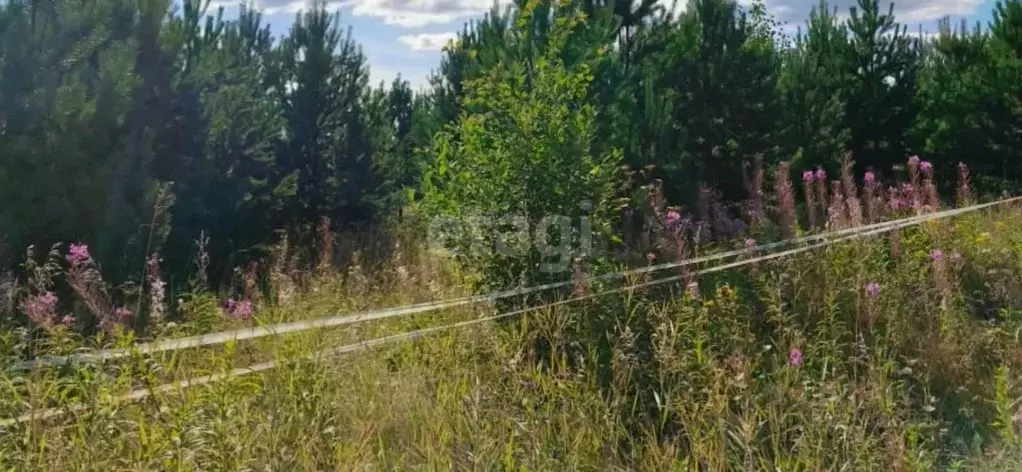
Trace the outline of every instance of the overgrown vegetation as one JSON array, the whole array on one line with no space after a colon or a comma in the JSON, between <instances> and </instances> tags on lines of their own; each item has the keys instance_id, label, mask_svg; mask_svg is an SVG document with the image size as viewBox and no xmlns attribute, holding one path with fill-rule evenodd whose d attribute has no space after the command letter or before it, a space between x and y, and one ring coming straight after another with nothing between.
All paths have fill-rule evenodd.
<instances>
[{"instance_id":1,"label":"overgrown vegetation","mask_svg":"<svg viewBox=\"0 0 1022 472\"><path fill-rule=\"evenodd\" d=\"M297 16L290 32L275 41L255 11L244 8L236 21L207 15L197 0L168 15L168 2L25 0L0 4L0 233L5 240L0 288L0 416L19 420L0 424L0 466L16 470L359 470L376 468L590 470L1022 470L1022 364L1022 208L1013 204L701 276L694 265L617 281L586 277L648 265L963 206L1016 189L1022 90L1022 2L1000 1L987 30L943 29L935 39L914 38L873 0L861 0L846 21L821 2L796 38L786 38L759 1L744 9L730 0L694 0L675 18L654 2L522 1L469 25L448 49L429 89L414 94L405 81L369 86L367 64L354 40L321 5ZM573 289L372 322L86 364L15 370L18 361L109 347L538 284L571 280ZM344 357L325 356L322 350L523 307L534 311ZM627 286L679 274L678 284L632 289ZM161 387L208 375L214 378L189 387ZM253 373L233 370L272 361L280 364Z\"/></svg>"},{"instance_id":2,"label":"overgrown vegetation","mask_svg":"<svg viewBox=\"0 0 1022 472\"><path fill-rule=\"evenodd\" d=\"M694 279L690 286L632 291L524 314L506 326L488 325L446 332L348 357L302 357L344 343L479 316L469 309L338 331L318 332L113 362L103 366L80 366L4 374L2 412L9 417L53 407L67 412L62 416L0 427L0 460L11 469L279 469L451 468L701 470L862 470L939 470L970 468L1011 471L1018 467L1019 330L1022 269L1022 210L1011 204L985 212L932 222L888 236L873 237ZM389 294L375 303L400 304L451 296L436 285L457 286L463 281L423 254L370 281L355 273L346 283L329 276L310 283L314 289L254 314L263 323L303 314L314 317L362 306L371 292ZM217 373L272 359L282 362L278 369L184 389L150 390L163 383ZM36 349L57 353L82 343L77 334L58 324L47 328ZM190 317L214 317L218 329L237 323L200 297L188 303ZM593 315L608 320L606 357L597 345L581 344ZM136 403L118 400L132 388L153 393ZM25 340L8 331L6 351Z\"/></svg>"}]
</instances>

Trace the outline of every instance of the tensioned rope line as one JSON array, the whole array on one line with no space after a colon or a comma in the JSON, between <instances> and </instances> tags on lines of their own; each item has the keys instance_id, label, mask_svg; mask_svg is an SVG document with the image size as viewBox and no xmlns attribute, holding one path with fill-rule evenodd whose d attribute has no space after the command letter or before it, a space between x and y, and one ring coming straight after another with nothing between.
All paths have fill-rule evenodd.
<instances>
[{"instance_id":1,"label":"tensioned rope line","mask_svg":"<svg viewBox=\"0 0 1022 472\"><path fill-rule=\"evenodd\" d=\"M511 290L385 309L374 310L360 313L284 323L160 341L124 348L110 349L89 353L45 357L13 364L11 370L27 370L47 365L52 366L75 362L97 362L122 358L134 353L147 354L205 346L291 333L435 311L546 291L570 286L578 282L572 280ZM906 223L933 220L1015 201L1022 197L1015 197L992 202L857 227L816 234L674 262L588 277L581 281L588 282L616 279L761 252L801 243L854 234Z\"/></svg>"},{"instance_id":2,"label":"tensioned rope line","mask_svg":"<svg viewBox=\"0 0 1022 472\"><path fill-rule=\"evenodd\" d=\"M533 311L585 300L614 293L637 290L680 281L690 277L696 277L769 260L776 259L829 246L837 243L893 231L949 216L953 216L1002 203L1013 201L1022 197L1009 199L950 211L947 215L930 214L920 219L910 219L882 227L802 247L742 260L698 270L689 274L677 275L589 294L568 299L443 326L421 329L324 350L303 357L307 359L318 359L325 356L332 356L368 350L381 345L416 339L435 333L507 318ZM186 388L271 370L279 366L282 361L274 360L232 370L228 372L204 376L166 384L151 389L138 389L118 398L116 402L136 401L149 397L154 393L175 392ZM54 408L22 415L18 417L0 420L0 427L36 420L43 420L86 409L85 405L78 404L68 408Z\"/></svg>"}]
</instances>

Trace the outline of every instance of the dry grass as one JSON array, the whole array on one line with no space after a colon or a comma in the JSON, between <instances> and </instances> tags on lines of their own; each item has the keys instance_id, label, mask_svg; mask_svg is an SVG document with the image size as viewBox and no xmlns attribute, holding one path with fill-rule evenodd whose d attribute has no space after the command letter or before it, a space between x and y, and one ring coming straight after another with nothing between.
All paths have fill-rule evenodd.
<instances>
[{"instance_id":1,"label":"dry grass","mask_svg":"<svg viewBox=\"0 0 1022 472\"><path fill-rule=\"evenodd\" d=\"M888 237L844 244L824 251L703 278L699 295L661 290L603 298L595 302L542 310L504 325L486 325L338 358L291 360L329 346L480 315L482 308L377 323L370 326L196 350L183 357L138 358L106 367L2 377L0 408L6 415L52 406L89 405L57 419L20 424L0 430L0 463L12 470L822 470L1018 470L1022 465L1015 419L1022 362L1022 230L1022 210L1007 209L935 223L902 232L895 245ZM328 274L306 285L311 288L259 313L263 323L443 298L457 294L462 278L436 263L419 260L377 281ZM131 389L270 359L282 360L280 369L174 392L157 393L138 403L117 403L115 398ZM56 333L52 350L68 350L82 341ZM873 299L863 288L872 281L881 287ZM162 335L179 335L195 327L185 324ZM792 366L790 353L799 349L804 363ZM942 250L941 262L929 258L934 247Z\"/></svg>"}]
</instances>

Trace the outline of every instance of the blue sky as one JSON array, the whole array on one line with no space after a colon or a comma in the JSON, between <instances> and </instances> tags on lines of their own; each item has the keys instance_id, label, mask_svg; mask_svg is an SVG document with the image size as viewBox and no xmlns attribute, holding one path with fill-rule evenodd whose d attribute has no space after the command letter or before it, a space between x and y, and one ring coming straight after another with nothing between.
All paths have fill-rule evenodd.
<instances>
[{"instance_id":1,"label":"blue sky","mask_svg":"<svg viewBox=\"0 0 1022 472\"><path fill-rule=\"evenodd\" d=\"M351 27L353 36L362 46L370 62L373 83L383 80L389 82L399 74L410 82L414 88L425 84L428 73L438 65L442 46L469 20L482 15L493 5L493 0L332 0L328 7L331 11L340 11L342 25ZM910 31L917 31L920 24L925 31L935 31L937 19L949 15L955 24L964 17L971 24L978 20L985 25L989 19L995 0L900 0L895 3L895 14L900 22L909 26ZM306 7L308 0L256 0L254 4L264 12L264 20L268 22L275 36L286 34L296 12ZM803 24L811 7L817 4L819 0L766 0L767 9L791 30ZM212 0L224 6L227 19L236 16L238 0ZM845 14L856 0L831 0L829 4ZM886 10L887 2L880 4ZM683 6L686 0L678 0Z\"/></svg>"}]
</instances>

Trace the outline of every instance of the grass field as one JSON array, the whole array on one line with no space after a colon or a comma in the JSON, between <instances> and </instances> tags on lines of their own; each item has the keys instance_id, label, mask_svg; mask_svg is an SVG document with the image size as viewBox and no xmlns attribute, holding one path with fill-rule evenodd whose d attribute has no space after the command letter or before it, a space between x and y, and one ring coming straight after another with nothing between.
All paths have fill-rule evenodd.
<instances>
[{"instance_id":1,"label":"grass field","mask_svg":"<svg viewBox=\"0 0 1022 472\"><path fill-rule=\"evenodd\" d=\"M345 356L303 358L328 347L494 313L486 305L341 328L121 360L105 365L4 373L0 380L0 410L6 418L57 407L65 414L0 428L0 465L9 470L950 470L1022 470L1019 372L1022 367L1022 207L1005 206L732 270L698 278L698 288L677 286L623 293L535 311L501 324L485 324ZM465 293L463 276L425 252L398 262L379 276L323 274L288 286L285 294L260 304L255 320L266 323L441 299ZM240 326L248 322L224 320L215 296L197 292L184 304L184 322L160 327L160 338ZM276 369L184 389L154 390L158 385L271 360L282 361ZM91 342L58 325L31 343L38 353L66 353ZM2 338L4 352L24 350L30 338L24 331L8 330ZM152 394L136 403L117 400L135 388ZM606 345L590 341L599 328ZM592 319L611 320L595 328Z\"/></svg>"}]
</instances>

